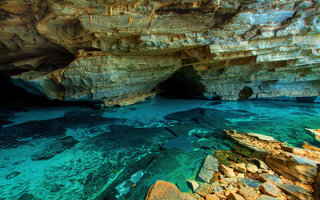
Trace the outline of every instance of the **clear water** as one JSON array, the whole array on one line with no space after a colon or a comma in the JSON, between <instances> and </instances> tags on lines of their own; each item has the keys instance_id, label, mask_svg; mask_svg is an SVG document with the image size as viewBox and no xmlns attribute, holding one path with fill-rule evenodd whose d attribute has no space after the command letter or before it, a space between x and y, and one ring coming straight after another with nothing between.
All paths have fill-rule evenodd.
<instances>
[{"instance_id":1,"label":"clear water","mask_svg":"<svg viewBox=\"0 0 320 200\"><path fill-rule=\"evenodd\" d=\"M159 179L175 183L181 191L189 191L185 181L191 179L195 179L201 163L207 154L211 154L216 150L230 148L231 143L223 138L223 129L232 129L245 132L254 132L271 136L290 145L300 147L304 141L319 147L320 145L304 128L320 128L320 104L290 102L282 101L257 101L217 102L205 100L172 100L157 98L148 102L126 107L103 109L97 109L85 107L28 107L24 112L18 112L7 109L0 110L0 115L4 119L13 123L3 125L0 129L0 199L35 199L143 199L150 186ZM67 135L73 142L62 142Z\"/></svg>"}]
</instances>

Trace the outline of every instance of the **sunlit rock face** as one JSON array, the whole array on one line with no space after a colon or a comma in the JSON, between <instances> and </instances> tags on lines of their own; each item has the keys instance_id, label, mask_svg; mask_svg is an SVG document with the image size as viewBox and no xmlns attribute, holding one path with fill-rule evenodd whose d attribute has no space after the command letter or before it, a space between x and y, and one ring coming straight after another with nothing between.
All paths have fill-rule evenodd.
<instances>
[{"instance_id":1,"label":"sunlit rock face","mask_svg":"<svg viewBox=\"0 0 320 200\"><path fill-rule=\"evenodd\" d=\"M200 77L198 81L204 86L203 96L210 98L216 97L226 100L287 96L292 97L318 96L320 89L320 35L320 2L316 0L162 0L128 0L124 1L106 0L55 0L51 1L31 0L5 0L0 2L0 73L12 76L14 83L35 94L42 94L51 99L97 101L109 106L131 104L152 96L159 91L158 84L167 80L178 70L191 66L196 74L188 77Z\"/></svg>"}]
</instances>

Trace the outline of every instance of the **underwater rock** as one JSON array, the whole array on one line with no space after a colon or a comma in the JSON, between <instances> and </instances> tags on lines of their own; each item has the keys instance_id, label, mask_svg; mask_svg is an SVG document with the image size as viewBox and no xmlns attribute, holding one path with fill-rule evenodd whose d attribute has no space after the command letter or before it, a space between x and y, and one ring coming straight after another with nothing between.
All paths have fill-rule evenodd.
<instances>
[{"instance_id":1,"label":"underwater rock","mask_svg":"<svg viewBox=\"0 0 320 200\"><path fill-rule=\"evenodd\" d=\"M181 149L187 151L193 151L193 146L192 144L187 137L178 137L176 138L175 138L169 141L161 146L162 149L169 149L174 148Z\"/></svg>"},{"instance_id":2,"label":"underwater rock","mask_svg":"<svg viewBox=\"0 0 320 200\"><path fill-rule=\"evenodd\" d=\"M12 138L14 137L6 136L0 136L0 149L4 149L15 148L19 146L20 145L28 143L25 141L17 141L19 140Z\"/></svg>"},{"instance_id":3,"label":"underwater rock","mask_svg":"<svg viewBox=\"0 0 320 200\"><path fill-rule=\"evenodd\" d=\"M9 174L5 177L7 180L13 179L14 178L20 174L21 174L21 172L15 171Z\"/></svg>"},{"instance_id":4,"label":"underwater rock","mask_svg":"<svg viewBox=\"0 0 320 200\"><path fill-rule=\"evenodd\" d=\"M79 142L76 140L71 136L67 136L67 137L62 138L52 142L45 146L44 149L41 150L35 153L31 156L31 159L35 161L38 160L45 160L49 159L62 152L73 147L74 146Z\"/></svg>"},{"instance_id":5,"label":"underwater rock","mask_svg":"<svg viewBox=\"0 0 320 200\"><path fill-rule=\"evenodd\" d=\"M18 200L39 200L32 195L33 194L26 193L24 194L20 197L19 198Z\"/></svg>"},{"instance_id":6,"label":"underwater rock","mask_svg":"<svg viewBox=\"0 0 320 200\"><path fill-rule=\"evenodd\" d=\"M166 181L159 180L150 188L146 197L146 200L154 200L167 199L167 200L171 199L178 200L182 200L184 199L182 194L177 187L173 184L169 182L164 182Z\"/></svg>"}]
</instances>

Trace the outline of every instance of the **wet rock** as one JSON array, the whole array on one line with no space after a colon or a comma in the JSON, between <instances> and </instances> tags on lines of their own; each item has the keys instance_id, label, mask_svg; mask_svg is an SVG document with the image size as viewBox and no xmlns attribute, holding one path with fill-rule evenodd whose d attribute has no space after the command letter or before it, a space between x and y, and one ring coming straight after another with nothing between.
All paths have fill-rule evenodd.
<instances>
[{"instance_id":1,"label":"wet rock","mask_svg":"<svg viewBox=\"0 0 320 200\"><path fill-rule=\"evenodd\" d=\"M183 195L175 185L169 182L161 181L163 180L159 180L152 186L151 186L146 197L146 200L151 200L166 199L170 199L183 200Z\"/></svg>"},{"instance_id":2,"label":"wet rock","mask_svg":"<svg viewBox=\"0 0 320 200\"><path fill-rule=\"evenodd\" d=\"M23 194L21 197L20 196L18 200L37 200L37 198L35 198L32 194L27 193Z\"/></svg>"},{"instance_id":3,"label":"wet rock","mask_svg":"<svg viewBox=\"0 0 320 200\"><path fill-rule=\"evenodd\" d=\"M242 173L245 173L246 171L246 167L245 163L235 163L237 164L233 164L232 167L235 171Z\"/></svg>"},{"instance_id":4,"label":"wet rock","mask_svg":"<svg viewBox=\"0 0 320 200\"><path fill-rule=\"evenodd\" d=\"M308 200L313 198L312 197L309 191L301 187L296 185L286 184L278 184L278 187L286 193L298 199L304 200Z\"/></svg>"},{"instance_id":5,"label":"wet rock","mask_svg":"<svg viewBox=\"0 0 320 200\"><path fill-rule=\"evenodd\" d=\"M4 149L15 148L23 144L24 144L28 143L24 141L17 141L19 140L12 138L14 137L6 136L0 136L0 149Z\"/></svg>"},{"instance_id":6,"label":"wet rock","mask_svg":"<svg viewBox=\"0 0 320 200\"><path fill-rule=\"evenodd\" d=\"M256 173L258 171L258 167L256 165L252 164L248 164L246 168L247 171L251 173Z\"/></svg>"},{"instance_id":7,"label":"wet rock","mask_svg":"<svg viewBox=\"0 0 320 200\"><path fill-rule=\"evenodd\" d=\"M37 160L45 160L49 159L62 152L73 147L74 146L79 142L72 137L73 136L68 136L57 140L47 145L46 146L44 149L39 151L35 153L31 156L31 159L36 161Z\"/></svg>"},{"instance_id":8,"label":"wet rock","mask_svg":"<svg viewBox=\"0 0 320 200\"><path fill-rule=\"evenodd\" d=\"M208 155L205 159L201 168L199 172L198 177L202 180L208 183L209 183L213 176L216 171L218 171L218 160L214 157L212 155Z\"/></svg>"},{"instance_id":9,"label":"wet rock","mask_svg":"<svg viewBox=\"0 0 320 200\"><path fill-rule=\"evenodd\" d=\"M231 192L228 196L228 198L226 199L231 200L245 200L242 196L233 192Z\"/></svg>"},{"instance_id":10,"label":"wet rock","mask_svg":"<svg viewBox=\"0 0 320 200\"><path fill-rule=\"evenodd\" d=\"M193 193L199 188L199 184L195 181L190 180L192 181L187 181L188 186L189 186Z\"/></svg>"},{"instance_id":11,"label":"wet rock","mask_svg":"<svg viewBox=\"0 0 320 200\"><path fill-rule=\"evenodd\" d=\"M229 178L233 177L237 177L236 176L232 168L227 167L224 165L219 165L219 170L227 177L231 177Z\"/></svg>"},{"instance_id":12,"label":"wet rock","mask_svg":"<svg viewBox=\"0 0 320 200\"><path fill-rule=\"evenodd\" d=\"M174 148L181 149L187 151L193 151L193 146L191 142L189 141L187 137L179 137L175 138L169 141L160 147L163 149L169 149Z\"/></svg>"},{"instance_id":13,"label":"wet rock","mask_svg":"<svg viewBox=\"0 0 320 200\"><path fill-rule=\"evenodd\" d=\"M316 140L320 141L320 129L311 129L305 128L305 130L306 130L313 134Z\"/></svg>"},{"instance_id":14,"label":"wet rock","mask_svg":"<svg viewBox=\"0 0 320 200\"><path fill-rule=\"evenodd\" d=\"M240 186L239 194L243 196L246 200L254 200L258 199L260 195L259 194L257 191L250 187L244 187Z\"/></svg>"},{"instance_id":15,"label":"wet rock","mask_svg":"<svg viewBox=\"0 0 320 200\"><path fill-rule=\"evenodd\" d=\"M14 178L20 174L21 174L21 172L15 171L9 174L5 177L7 180L13 179Z\"/></svg>"},{"instance_id":16,"label":"wet rock","mask_svg":"<svg viewBox=\"0 0 320 200\"><path fill-rule=\"evenodd\" d=\"M262 193L267 195L275 197L279 197L282 196L282 193L280 189L275 185L269 182L266 182L261 185L260 186L259 188Z\"/></svg>"},{"instance_id":17,"label":"wet rock","mask_svg":"<svg viewBox=\"0 0 320 200\"><path fill-rule=\"evenodd\" d=\"M311 150L314 151L320 152L320 148L317 147L312 145L305 142L304 142L302 147L305 149Z\"/></svg>"}]
</instances>

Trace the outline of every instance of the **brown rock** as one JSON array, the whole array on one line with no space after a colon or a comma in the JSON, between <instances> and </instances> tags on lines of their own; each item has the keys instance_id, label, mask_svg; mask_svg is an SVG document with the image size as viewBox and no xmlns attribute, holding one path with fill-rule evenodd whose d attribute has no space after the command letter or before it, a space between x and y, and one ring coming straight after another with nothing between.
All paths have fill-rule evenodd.
<instances>
[{"instance_id":1,"label":"brown rock","mask_svg":"<svg viewBox=\"0 0 320 200\"><path fill-rule=\"evenodd\" d=\"M203 183L203 185L202 183L196 191L196 195L197 194L201 196L204 197L212 193L213 193L213 186L207 183Z\"/></svg>"},{"instance_id":2,"label":"brown rock","mask_svg":"<svg viewBox=\"0 0 320 200\"><path fill-rule=\"evenodd\" d=\"M278 187L286 193L298 199L305 200L312 200L313 198L309 190L307 190L299 186L290 184L278 184Z\"/></svg>"},{"instance_id":3,"label":"brown rock","mask_svg":"<svg viewBox=\"0 0 320 200\"><path fill-rule=\"evenodd\" d=\"M246 172L246 168L245 163L235 163L237 164L233 164L232 167L234 170L235 171L242 173L245 173Z\"/></svg>"},{"instance_id":4,"label":"brown rock","mask_svg":"<svg viewBox=\"0 0 320 200\"><path fill-rule=\"evenodd\" d=\"M305 149L311 150L314 151L320 152L320 148L317 147L312 145L305 142L303 142L303 146L301 146Z\"/></svg>"},{"instance_id":5,"label":"brown rock","mask_svg":"<svg viewBox=\"0 0 320 200\"><path fill-rule=\"evenodd\" d=\"M314 194L315 200L320 200L320 170L319 168L318 173L314 186L315 190L315 196Z\"/></svg>"},{"instance_id":6,"label":"brown rock","mask_svg":"<svg viewBox=\"0 0 320 200\"><path fill-rule=\"evenodd\" d=\"M240 187L239 194L243 196L246 200L255 200L259 198L259 195L257 191L252 188L247 186L248 187Z\"/></svg>"},{"instance_id":7,"label":"brown rock","mask_svg":"<svg viewBox=\"0 0 320 200\"><path fill-rule=\"evenodd\" d=\"M223 194L220 192L215 192L216 195L221 199L227 199L227 197Z\"/></svg>"},{"instance_id":8,"label":"brown rock","mask_svg":"<svg viewBox=\"0 0 320 200\"><path fill-rule=\"evenodd\" d=\"M257 173L258 169L258 167L256 165L252 164L248 164L246 168L247 171L251 173Z\"/></svg>"},{"instance_id":9,"label":"brown rock","mask_svg":"<svg viewBox=\"0 0 320 200\"><path fill-rule=\"evenodd\" d=\"M279 199L271 196L265 195L260 196L257 200L279 200Z\"/></svg>"},{"instance_id":10,"label":"brown rock","mask_svg":"<svg viewBox=\"0 0 320 200\"><path fill-rule=\"evenodd\" d=\"M190 193L184 192L186 193L182 193L183 199L184 200L199 200L200 198L198 195Z\"/></svg>"},{"instance_id":11,"label":"brown rock","mask_svg":"<svg viewBox=\"0 0 320 200\"><path fill-rule=\"evenodd\" d=\"M233 192L231 192L228 196L229 197L226 199L230 200L245 200L244 197L243 197L240 195Z\"/></svg>"},{"instance_id":12,"label":"brown rock","mask_svg":"<svg viewBox=\"0 0 320 200\"><path fill-rule=\"evenodd\" d=\"M260 186L259 188L262 193L270 196L276 197L280 197L282 194L281 190L275 185L269 182L266 182L261 185Z\"/></svg>"},{"instance_id":13,"label":"brown rock","mask_svg":"<svg viewBox=\"0 0 320 200\"><path fill-rule=\"evenodd\" d=\"M210 194L208 195L207 195L205 199L208 200L220 200L220 198L215 194Z\"/></svg>"},{"instance_id":14,"label":"brown rock","mask_svg":"<svg viewBox=\"0 0 320 200\"><path fill-rule=\"evenodd\" d=\"M232 177L236 177L235 173L234 173L232 168L227 167L224 165L219 165L219 169L225 176L230 178Z\"/></svg>"},{"instance_id":15,"label":"brown rock","mask_svg":"<svg viewBox=\"0 0 320 200\"><path fill-rule=\"evenodd\" d=\"M159 180L152 186L151 186L146 197L146 200L157 200L161 199L172 200L183 200L183 195L175 185L169 182L161 181L163 180Z\"/></svg>"}]
</instances>

